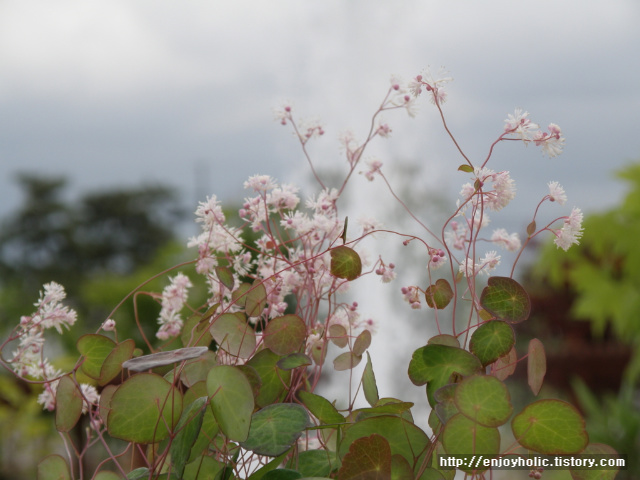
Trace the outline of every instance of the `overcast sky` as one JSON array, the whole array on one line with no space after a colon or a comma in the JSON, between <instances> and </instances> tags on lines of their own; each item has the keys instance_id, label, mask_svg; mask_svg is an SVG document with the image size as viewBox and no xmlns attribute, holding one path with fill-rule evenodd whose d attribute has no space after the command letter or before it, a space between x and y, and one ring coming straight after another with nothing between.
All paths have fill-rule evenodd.
<instances>
[{"instance_id":1,"label":"overcast sky","mask_svg":"<svg viewBox=\"0 0 640 480\"><path fill-rule=\"evenodd\" d=\"M571 204L589 211L611 205L620 197L623 185L612 180L612 170L640 157L639 113L640 99L640 4L637 0L441 1L324 0L218 1L109 0L101 1L1 0L0 5L0 216L18 204L19 196L12 177L17 171L69 176L74 192L147 182L165 183L179 188L188 204L210 192L226 198L242 198L241 183L252 173L270 174L285 182L301 178L307 167L288 129L273 120L272 108L289 98L302 117L320 117L328 133L311 147L319 164L339 168L342 164L336 136L349 127L362 137L394 73L408 79L428 66L445 66L453 77L445 110L449 124L470 158L483 159L491 142L501 133L506 115L519 106L530 112L532 120L544 127L552 122L561 126L567 140L564 155L553 159L544 158L539 150L509 143L498 148L492 168L511 170L520 194L516 208L530 209L546 191L546 181L556 180L565 186ZM454 168L462 162L445 136L433 107L423 99L417 119L395 111L384 116L394 131L390 139L372 146L390 173L395 162L417 165L424 177L414 177L412 184L431 189L442 188L453 200L466 180Z\"/></svg>"}]
</instances>

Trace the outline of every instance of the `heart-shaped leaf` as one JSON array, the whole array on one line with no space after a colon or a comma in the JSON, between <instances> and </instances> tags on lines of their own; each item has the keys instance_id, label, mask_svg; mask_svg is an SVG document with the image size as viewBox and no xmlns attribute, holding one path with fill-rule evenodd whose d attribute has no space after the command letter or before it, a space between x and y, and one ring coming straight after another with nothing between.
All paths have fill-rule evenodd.
<instances>
[{"instance_id":1,"label":"heart-shaped leaf","mask_svg":"<svg viewBox=\"0 0 640 480\"><path fill-rule=\"evenodd\" d=\"M360 257L352 248L343 245L330 250L331 260L331 264L330 266L331 274L339 278L342 278L350 281L354 280L360 276L362 269L362 263Z\"/></svg>"},{"instance_id":2,"label":"heart-shaped leaf","mask_svg":"<svg viewBox=\"0 0 640 480\"><path fill-rule=\"evenodd\" d=\"M512 323L518 323L527 319L529 316L531 308L531 303L528 294L520 284L514 280L508 277L496 277L489 278L487 287L483 289L480 300L481 305L489 312L499 319Z\"/></svg>"}]
</instances>

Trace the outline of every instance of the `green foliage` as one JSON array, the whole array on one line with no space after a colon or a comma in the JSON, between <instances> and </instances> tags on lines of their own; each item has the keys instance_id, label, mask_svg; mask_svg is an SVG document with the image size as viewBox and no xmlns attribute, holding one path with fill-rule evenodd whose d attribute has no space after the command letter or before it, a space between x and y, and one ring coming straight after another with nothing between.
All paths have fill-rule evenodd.
<instances>
[{"instance_id":1,"label":"green foliage","mask_svg":"<svg viewBox=\"0 0 640 480\"><path fill-rule=\"evenodd\" d=\"M618 172L618 177L628 182L630 189L620 205L604 212L587 216L584 221L585 230L589 233L583 237L580 244L566 253L557 251L551 244L544 248L534 269L535 278L547 282L554 288L564 288L567 284L574 297L571 311L576 319L588 320L596 336L602 336L608 325L618 339L633 346L636 352L640 352L640 326L636 320L640 314L640 297L637 293L640 289L640 251L637 240L640 233L640 164L633 164ZM640 378L640 353L637 353L629 371L632 378Z\"/></svg>"},{"instance_id":2,"label":"green foliage","mask_svg":"<svg viewBox=\"0 0 640 480\"><path fill-rule=\"evenodd\" d=\"M347 243L347 229L337 216L336 203L340 191L325 189L309 203L313 216L294 210L300 199L265 176L254 176L247 183L258 195L246 201L238 216L246 223L231 227L214 198L200 204L197 215L205 230L198 240L197 273L204 275L198 296L186 318L181 317L191 279L181 273L159 294L145 290L164 285L144 280L121 295L130 299L140 338L124 328L103 324L104 332L83 335L75 342L80 359L62 375L38 358L42 372L22 358L41 351L40 332L56 319L47 317L49 304L41 298L36 313L23 319L9 340L22 345L11 361L18 376L41 375L47 394L56 391L55 402L42 402L55 409L55 425L66 442L73 443L70 433L88 412L87 445L97 444L107 451L96 470L106 465L119 471L95 471L95 478L120 478L293 480L298 478L451 480L456 472L440 469L437 455L481 455L486 459L501 455L501 428L510 423L515 442L507 452L519 455L613 452L609 446L589 442L584 420L576 408L562 400L542 399L516 409L505 381L525 356L516 350L515 325L528 319L532 305L527 291L512 277L491 277L480 291L479 274L492 270L495 255L484 263L455 273L453 255L444 237L439 240L450 256L452 280L432 279L431 262L444 262L445 250L426 245L430 277L425 289L415 286L401 290L414 309L424 296L437 321L447 307L452 313L452 331L434 336L414 351L406 373L416 386L426 386L426 396L432 410L428 420L430 435L414 422L414 403L391 397L380 397L369 349L373 338L365 320L358 324L357 303L348 304L339 297L349 283L374 272L386 282L394 276L394 265L379 259L370 271L364 271L356 246L363 236ZM146 191L139 195L123 192L106 197L88 196L80 213L52 201L48 207L34 206L33 215L40 219L65 214L58 233L65 241L46 255L64 254L69 246L83 248L99 260L85 273L103 272L114 261L126 272L129 261L138 264L145 258L142 245L148 233L161 237L163 232L145 232L130 247L125 232L130 221L147 227L136 200L150 201L160 191ZM358 390L370 406L356 409L354 397L343 410L316 390L325 370L352 371L368 354ZM539 393L546 371L546 353L540 340L532 339L526 355L528 382L535 396ZM38 464L39 478L71 478L75 465L54 454ZM485 189L501 173L474 179L472 193L465 203L482 212ZM115 278L105 274L94 283L83 282L84 288L98 299L114 291ZM31 182L34 197L54 200L60 185ZM470 478L483 479L488 466L466 465L459 467ZM368 141L377 134L372 132L364 145L350 153L351 176ZM94 230L73 222L97 215L101 218ZM397 88L392 86L380 111L405 105L389 98ZM149 302L149 314L140 316L139 294ZM162 326L153 338L153 328L140 324L158 319ZM331 362L324 362L329 347L341 350ZM472 165L463 165L458 171L477 174ZM297 222L309 224L302 230L288 227ZM87 450L74 448L81 463ZM133 457L125 463L119 459L126 451ZM475 254L477 236L468 238ZM533 220L527 234L537 234ZM283 123L294 120L287 112ZM245 239L244 226L251 227Z\"/></svg>"}]
</instances>

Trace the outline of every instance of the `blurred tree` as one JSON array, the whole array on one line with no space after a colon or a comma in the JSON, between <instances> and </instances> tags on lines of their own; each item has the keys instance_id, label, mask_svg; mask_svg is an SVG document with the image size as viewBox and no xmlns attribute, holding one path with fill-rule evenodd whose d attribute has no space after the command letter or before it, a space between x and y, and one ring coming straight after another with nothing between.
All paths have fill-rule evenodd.
<instances>
[{"instance_id":1,"label":"blurred tree","mask_svg":"<svg viewBox=\"0 0 640 480\"><path fill-rule=\"evenodd\" d=\"M640 253L637 243L640 238L640 164L633 164L618 172L618 176L628 182L631 188L619 206L607 211L584 217L584 238L567 252L559 251L553 243L545 246L531 271L526 287L531 295L534 308L531 320L522 326L530 335L554 340L544 343L547 350L547 380L557 388L563 389L573 396L586 415L591 442L608 443L620 452L629 454L629 470L620 472L619 478L640 478L640 459L631 455L640 451L640 324ZM578 378L570 378L568 373L577 374Z\"/></svg>"},{"instance_id":2,"label":"blurred tree","mask_svg":"<svg viewBox=\"0 0 640 480\"><path fill-rule=\"evenodd\" d=\"M83 278L105 272L130 273L138 266L149 262L160 248L176 237L174 227L182 213L178 207L175 193L166 186L148 186L126 189L122 188L86 194L77 202L64 201L63 195L67 182L62 178L47 178L29 174L19 174L18 181L24 193L24 201L17 211L3 221L0 233L0 278L3 286L20 283L23 288L38 289L45 282L56 279L62 283L64 278L72 274L68 280L73 284L79 284Z\"/></svg>"}]
</instances>

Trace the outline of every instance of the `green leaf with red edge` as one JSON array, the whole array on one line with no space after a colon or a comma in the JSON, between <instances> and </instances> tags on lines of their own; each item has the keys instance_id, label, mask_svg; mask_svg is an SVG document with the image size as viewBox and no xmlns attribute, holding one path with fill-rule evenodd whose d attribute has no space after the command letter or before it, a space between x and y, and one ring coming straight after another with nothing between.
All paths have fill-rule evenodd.
<instances>
[{"instance_id":1,"label":"green leaf with red edge","mask_svg":"<svg viewBox=\"0 0 640 480\"><path fill-rule=\"evenodd\" d=\"M342 460L342 465L338 473L339 480L389 480L391 476L391 450L388 441L382 436L378 434L373 435L356 439L351 444L348 451Z\"/></svg>"},{"instance_id":2,"label":"green leaf with red edge","mask_svg":"<svg viewBox=\"0 0 640 480\"><path fill-rule=\"evenodd\" d=\"M499 454L500 446L500 434L497 428L493 427L485 427L471 420L459 412L451 418L445 426L442 435L442 443L447 454L452 455L463 455L468 456L481 455L485 458L491 458ZM473 471L473 468L460 467L467 472ZM486 470L488 467L480 468L475 471L480 472Z\"/></svg>"},{"instance_id":3,"label":"green leaf with red edge","mask_svg":"<svg viewBox=\"0 0 640 480\"><path fill-rule=\"evenodd\" d=\"M509 393L505 385L495 377L486 375L475 375L466 378L455 388L455 403L459 411L468 418L486 427L497 427L507 422L513 410Z\"/></svg>"},{"instance_id":4,"label":"green leaf with red edge","mask_svg":"<svg viewBox=\"0 0 640 480\"><path fill-rule=\"evenodd\" d=\"M242 447L258 454L275 457L287 451L310 425L309 415L303 406L293 403L279 403L266 406L253 414L251 420L251 425L248 438L241 443Z\"/></svg>"},{"instance_id":5,"label":"green leaf with red edge","mask_svg":"<svg viewBox=\"0 0 640 480\"><path fill-rule=\"evenodd\" d=\"M305 354L301 353L293 353L282 358L278 361L276 365L281 369L286 371L301 367L305 367L310 365L313 363L312 359Z\"/></svg>"},{"instance_id":6,"label":"green leaf with red edge","mask_svg":"<svg viewBox=\"0 0 640 480\"><path fill-rule=\"evenodd\" d=\"M430 338L428 341L428 344L433 344L444 345L459 348L460 346L459 340L455 337L451 335L445 334L441 334Z\"/></svg>"},{"instance_id":7,"label":"green leaf with red edge","mask_svg":"<svg viewBox=\"0 0 640 480\"><path fill-rule=\"evenodd\" d=\"M335 358L333 363L335 370L340 371L349 370L355 368L360 362L362 358L361 356L357 356L351 352L346 352L339 355Z\"/></svg>"},{"instance_id":8,"label":"green leaf with red edge","mask_svg":"<svg viewBox=\"0 0 640 480\"><path fill-rule=\"evenodd\" d=\"M222 266L218 266L214 269L219 281L228 289L232 292L235 282L232 271L227 267Z\"/></svg>"},{"instance_id":9,"label":"green leaf with red edge","mask_svg":"<svg viewBox=\"0 0 640 480\"><path fill-rule=\"evenodd\" d=\"M65 459L58 455L49 455L39 462L37 466L37 476L38 480L71 480L71 477L68 465Z\"/></svg>"},{"instance_id":10,"label":"green leaf with red edge","mask_svg":"<svg viewBox=\"0 0 640 480\"><path fill-rule=\"evenodd\" d=\"M99 401L98 410L99 415L102 421L106 426L108 417L110 410L110 402L112 397L116 390L117 390L118 386L114 385L106 385L100 393L100 397Z\"/></svg>"},{"instance_id":11,"label":"green leaf with red edge","mask_svg":"<svg viewBox=\"0 0 640 480\"><path fill-rule=\"evenodd\" d=\"M297 315L293 313L271 319L264 330L263 337L265 345L275 353L279 355L288 355L299 351L306 339L307 329L305 322Z\"/></svg>"},{"instance_id":12,"label":"green leaf with red edge","mask_svg":"<svg viewBox=\"0 0 640 480\"><path fill-rule=\"evenodd\" d=\"M232 301L236 306L241 307L245 307L246 302L247 298L247 293L251 288L251 284L247 283L241 283L232 293Z\"/></svg>"},{"instance_id":13,"label":"green leaf with red edge","mask_svg":"<svg viewBox=\"0 0 640 480\"><path fill-rule=\"evenodd\" d=\"M258 352L251 358L247 361L246 365L253 367L258 374L261 382L258 395L256 397L256 402L257 406L262 407L281 400L285 394L291 381L292 372L280 369L277 365L281 358L269 349L267 348Z\"/></svg>"},{"instance_id":14,"label":"green leaf with red edge","mask_svg":"<svg viewBox=\"0 0 640 480\"><path fill-rule=\"evenodd\" d=\"M471 352L479 358L483 366L489 365L501 357L509 353L515 342L515 335L512 327L507 322L495 320L483 324L475 330L471 337L469 347Z\"/></svg>"},{"instance_id":15,"label":"green leaf with red edge","mask_svg":"<svg viewBox=\"0 0 640 480\"><path fill-rule=\"evenodd\" d=\"M109 338L103 335L93 334L88 334L80 337L76 344L78 350L85 358L81 367L82 372L88 376L96 380L100 380L102 367L106 359L116 346L115 342Z\"/></svg>"},{"instance_id":16,"label":"green leaf with red edge","mask_svg":"<svg viewBox=\"0 0 640 480\"><path fill-rule=\"evenodd\" d=\"M374 406L378 402L379 398L379 394L370 356L367 351L367 362L365 368L363 372L362 380L363 390L365 397L370 406Z\"/></svg>"},{"instance_id":17,"label":"green leaf with red edge","mask_svg":"<svg viewBox=\"0 0 640 480\"><path fill-rule=\"evenodd\" d=\"M348 333L345 327L339 324L335 323L330 325L328 330L329 336L330 341L340 348L345 348L348 344Z\"/></svg>"},{"instance_id":18,"label":"green leaf with red edge","mask_svg":"<svg viewBox=\"0 0 640 480\"><path fill-rule=\"evenodd\" d=\"M333 404L332 404L325 398L319 395L305 391L299 391L298 394L301 401L317 419L324 424L341 424L345 422L345 418L338 411Z\"/></svg>"},{"instance_id":19,"label":"green leaf with red edge","mask_svg":"<svg viewBox=\"0 0 640 480\"><path fill-rule=\"evenodd\" d=\"M358 357L362 356L367 349L370 345L372 339L370 331L365 329L359 334L354 343L353 348L353 353Z\"/></svg>"},{"instance_id":20,"label":"green leaf with red edge","mask_svg":"<svg viewBox=\"0 0 640 480\"><path fill-rule=\"evenodd\" d=\"M463 349L444 345L431 344L416 350L409 365L408 373L411 381L417 386L427 384L427 394L430 405L435 406L434 392L450 382L451 375L455 373L466 376L482 371L482 365L479 359L472 354Z\"/></svg>"},{"instance_id":21,"label":"green leaf with red edge","mask_svg":"<svg viewBox=\"0 0 640 480\"><path fill-rule=\"evenodd\" d=\"M83 400L81 392L76 383L69 374L60 378L56 391L56 400L55 421L56 429L61 432L68 432L76 425L82 413Z\"/></svg>"},{"instance_id":22,"label":"green leaf with red edge","mask_svg":"<svg viewBox=\"0 0 640 480\"><path fill-rule=\"evenodd\" d=\"M592 468L587 470L577 469L569 469L572 479L573 480L614 480L620 468L610 467L606 470L599 470L596 468ZM619 458L618 452L610 446L604 444L594 443L588 445L580 454L581 458L587 459L591 458L595 461L601 460L603 455L607 455L610 458Z\"/></svg>"},{"instance_id":23,"label":"green leaf with red edge","mask_svg":"<svg viewBox=\"0 0 640 480\"><path fill-rule=\"evenodd\" d=\"M514 436L520 445L526 448L542 454L555 455L580 453L588 444L588 435L585 429L585 421L575 407L564 401L553 399L543 399L530 404L514 417L511 423Z\"/></svg>"},{"instance_id":24,"label":"green leaf with red edge","mask_svg":"<svg viewBox=\"0 0 640 480\"><path fill-rule=\"evenodd\" d=\"M98 385L103 386L107 384L117 376L122 370L122 364L127 360L131 358L135 349L135 342L131 339L127 339L120 343L111 351L102 364L98 381Z\"/></svg>"},{"instance_id":25,"label":"green leaf with red edge","mask_svg":"<svg viewBox=\"0 0 640 480\"><path fill-rule=\"evenodd\" d=\"M446 279L438 279L434 284L429 286L425 292L426 301L430 308L443 309L447 307L454 295L453 291L449 283Z\"/></svg>"},{"instance_id":26,"label":"green leaf with red edge","mask_svg":"<svg viewBox=\"0 0 640 480\"><path fill-rule=\"evenodd\" d=\"M353 281L360 276L362 269L362 263L359 255L351 248L344 245L334 248L330 251L331 259L330 270L332 275L336 277L345 279L349 281Z\"/></svg>"},{"instance_id":27,"label":"green leaf with red edge","mask_svg":"<svg viewBox=\"0 0 640 480\"><path fill-rule=\"evenodd\" d=\"M518 323L525 320L530 316L531 304L528 294L520 284L514 280L508 277L496 277L489 278L487 287L483 289L480 299L481 305L489 312L498 318L509 323Z\"/></svg>"},{"instance_id":28,"label":"green leaf with red edge","mask_svg":"<svg viewBox=\"0 0 640 480\"><path fill-rule=\"evenodd\" d=\"M248 317L256 317L261 315L265 307L267 294L265 287L260 279L256 279L251 287L246 293L245 312Z\"/></svg>"},{"instance_id":29,"label":"green leaf with red edge","mask_svg":"<svg viewBox=\"0 0 640 480\"><path fill-rule=\"evenodd\" d=\"M110 410L107 421L107 426L110 436L127 441L146 444L159 442L168 436L170 431L178 422L182 412L182 394L166 380L159 375L147 373L142 373L132 376L120 385L113 395L110 402Z\"/></svg>"},{"instance_id":30,"label":"green leaf with red edge","mask_svg":"<svg viewBox=\"0 0 640 480\"><path fill-rule=\"evenodd\" d=\"M233 356L243 358L249 358L256 348L256 337L252 326L247 322L243 321L236 315L232 313L224 313L215 319L209 330L214 340L217 342L221 349Z\"/></svg>"},{"instance_id":31,"label":"green leaf with red edge","mask_svg":"<svg viewBox=\"0 0 640 480\"><path fill-rule=\"evenodd\" d=\"M400 454L413 465L421 465L431 443L426 433L410 421L400 416L390 415L379 415L381 416L368 417L358 421L345 429L343 438L338 449L338 453L342 458L347 452L352 442L360 438L378 434L384 437L389 444L392 454Z\"/></svg>"},{"instance_id":32,"label":"green leaf with red edge","mask_svg":"<svg viewBox=\"0 0 640 480\"><path fill-rule=\"evenodd\" d=\"M461 164L458 168L457 170L460 171L468 173L472 173L474 172L474 168L470 165L466 164Z\"/></svg>"},{"instance_id":33,"label":"green leaf with red edge","mask_svg":"<svg viewBox=\"0 0 640 480\"><path fill-rule=\"evenodd\" d=\"M246 440L249 434L252 413L255 405L253 391L248 379L241 370L236 367L225 365L212 367L208 375L206 383L208 394L211 398L211 405L216 420L222 432L231 440L241 442Z\"/></svg>"},{"instance_id":34,"label":"green leaf with red edge","mask_svg":"<svg viewBox=\"0 0 640 480\"><path fill-rule=\"evenodd\" d=\"M543 344L536 337L529 342L527 362L527 371L528 383L534 395L538 395L543 383L544 377L546 373L546 356Z\"/></svg>"}]
</instances>

